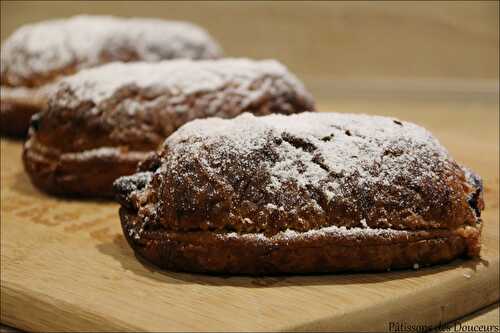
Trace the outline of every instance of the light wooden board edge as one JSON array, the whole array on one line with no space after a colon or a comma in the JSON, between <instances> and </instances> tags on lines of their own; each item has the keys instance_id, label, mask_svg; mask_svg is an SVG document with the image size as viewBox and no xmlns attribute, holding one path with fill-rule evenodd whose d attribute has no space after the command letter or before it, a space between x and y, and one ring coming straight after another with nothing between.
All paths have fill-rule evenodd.
<instances>
[{"instance_id":1,"label":"light wooden board edge","mask_svg":"<svg viewBox=\"0 0 500 333\"><path fill-rule=\"evenodd\" d=\"M480 280L472 284L461 276L456 276L448 281L447 286L438 294L432 289L416 292L386 303L382 307L375 305L360 309L354 312L354 317L358 318L357 322L352 321L352 312L347 316L339 315L307 323L303 325L294 327L283 327L282 331L355 331L362 332L371 331L375 332L388 331L390 322L386 322L381 318L391 318L391 322L435 326L456 320L479 309L499 301L500 297L498 286L500 276L491 274L474 274L471 278ZM41 292L37 295L32 292L25 292L23 286L15 283L2 284L1 305L1 322L24 330L44 332L51 331L96 331L95 323L99 321L98 331L141 331L141 328L133 326L116 318L111 315L104 317L77 305L68 303ZM499 260L489 262L488 266L477 270L499 270ZM79 313L78 324L75 326L74 313ZM435 304L445 304L437 309ZM407 318L409 313L413 314L411 320ZM17 304L25 304L21 309ZM56 315L58 320L53 320Z\"/></svg>"},{"instance_id":2,"label":"light wooden board edge","mask_svg":"<svg viewBox=\"0 0 500 333\"><path fill-rule=\"evenodd\" d=\"M140 327L134 327L115 318L101 316L78 306L50 296L41 292L35 293L31 290L29 293L25 291L22 285L12 283L6 284L1 285L1 322L22 330L38 332L63 331L97 331L95 325L96 321L101 323L98 331L141 331ZM75 326L74 317L74 313L79 313L79 321L78 326ZM18 304L25 304L21 309ZM39 324L36 326L32 325L35 322Z\"/></svg>"},{"instance_id":3,"label":"light wooden board edge","mask_svg":"<svg viewBox=\"0 0 500 333\"><path fill-rule=\"evenodd\" d=\"M391 322L400 323L435 326L453 321L500 300L499 286L499 276L491 274L475 274L473 278L480 279L474 284L476 288L468 289L470 285L467 280L458 275L446 282L447 286L438 294L432 289L410 294L395 300L385 303L383 307L369 307L356 311L348 317L338 316L310 323L297 327L288 327L282 331L332 331L332 326L338 331L374 332L389 331L388 322L384 322L381 318L391 318ZM489 261L487 269L499 271L499 261L497 257L497 261ZM358 318L357 322L352 322L352 316ZM446 304L437 309L435 304ZM472 292L477 297L470 297ZM366 327L371 327L367 331ZM412 314L411 319L408 315Z\"/></svg>"}]
</instances>

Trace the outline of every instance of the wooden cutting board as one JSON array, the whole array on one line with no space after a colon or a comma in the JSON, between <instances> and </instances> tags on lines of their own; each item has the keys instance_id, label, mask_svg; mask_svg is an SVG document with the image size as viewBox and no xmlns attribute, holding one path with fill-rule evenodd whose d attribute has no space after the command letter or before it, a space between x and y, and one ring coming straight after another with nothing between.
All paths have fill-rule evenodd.
<instances>
[{"instance_id":1,"label":"wooden cutting board","mask_svg":"<svg viewBox=\"0 0 500 333\"><path fill-rule=\"evenodd\" d=\"M449 264L430 268L373 274L353 274L254 278L250 277L218 277L158 271L137 261L121 234L116 204L108 202L61 200L39 193L30 183L20 163L21 143L2 139L1 144L1 322L21 329L41 331L55 330L72 331L96 330L201 331L277 331L281 330L378 331L391 329L390 323L433 325L450 321L496 301L499 297L498 139L498 104L494 102L445 102L364 103L337 101L335 110L385 114L420 123L434 132L458 160L471 167L484 177L487 209L484 213L483 246L481 259L469 261L457 260Z\"/></svg>"}]
</instances>

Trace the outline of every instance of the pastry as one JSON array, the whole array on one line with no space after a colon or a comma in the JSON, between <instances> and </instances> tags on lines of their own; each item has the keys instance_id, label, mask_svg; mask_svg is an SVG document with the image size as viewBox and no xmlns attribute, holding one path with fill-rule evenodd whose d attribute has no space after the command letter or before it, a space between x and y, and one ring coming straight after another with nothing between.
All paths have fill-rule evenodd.
<instances>
[{"instance_id":1,"label":"pastry","mask_svg":"<svg viewBox=\"0 0 500 333\"><path fill-rule=\"evenodd\" d=\"M124 235L138 256L161 268L181 271L211 273L250 274L310 273L352 271L378 271L417 267L447 262L458 257L477 257L480 251L481 211L484 207L481 180L477 175L458 164L429 132L414 124L386 117L331 113L304 113L295 115L272 115L261 117L245 114L231 120L215 119L196 120L183 126L167 139L157 152L142 163L136 174L117 179L114 184L117 200L121 203L120 216Z\"/></svg>"},{"instance_id":2,"label":"pastry","mask_svg":"<svg viewBox=\"0 0 500 333\"><path fill-rule=\"evenodd\" d=\"M206 59L219 57L221 52L218 46L204 30L190 23L155 19L119 18L104 16L78 16L67 19L52 20L24 26L17 30L1 45L1 96L0 113L1 133L18 136L25 135L31 115L43 109L47 101L47 96L60 78L83 69L114 61L155 61L178 58Z\"/></svg>"},{"instance_id":3,"label":"pastry","mask_svg":"<svg viewBox=\"0 0 500 333\"><path fill-rule=\"evenodd\" d=\"M294 113L314 109L312 98L299 81L282 65L274 60L254 61L246 59L201 60L174 60L155 63L114 63L83 71L61 81L46 110L33 117L30 132L24 147L24 165L34 184L49 193L101 197L112 197L112 183L117 177L135 172L138 163L161 144L165 138L186 122L196 118L215 117L233 117L246 111L261 115L273 113Z\"/></svg>"}]
</instances>

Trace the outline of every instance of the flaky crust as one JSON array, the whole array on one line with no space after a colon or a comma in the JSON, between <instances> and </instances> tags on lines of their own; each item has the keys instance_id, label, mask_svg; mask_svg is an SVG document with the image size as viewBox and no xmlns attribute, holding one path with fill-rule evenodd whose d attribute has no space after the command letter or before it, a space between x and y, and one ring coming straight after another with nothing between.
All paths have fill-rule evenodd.
<instances>
[{"instance_id":1,"label":"flaky crust","mask_svg":"<svg viewBox=\"0 0 500 333\"><path fill-rule=\"evenodd\" d=\"M112 197L111 185L117 177L132 174L140 161L147 157L148 152L138 151L130 151L125 148L115 147L105 147L74 153L66 153L47 147L40 143L34 137L26 142L23 157L25 168L35 186L51 194L65 196Z\"/></svg>"},{"instance_id":2,"label":"flaky crust","mask_svg":"<svg viewBox=\"0 0 500 333\"><path fill-rule=\"evenodd\" d=\"M458 165L430 133L415 125L390 118L322 113L305 113L300 115L282 116L276 115L257 118L247 114L231 120L199 120L187 124L166 140L159 152L145 160L137 174L119 179L115 182L116 198L123 205L120 213L124 233L132 247L138 254L154 264L167 269L199 272L261 274L383 270L435 264L461 256L479 256L481 227L480 212L484 207L480 178L467 169Z\"/></svg>"},{"instance_id":3,"label":"flaky crust","mask_svg":"<svg viewBox=\"0 0 500 333\"><path fill-rule=\"evenodd\" d=\"M193 119L211 116L229 118L247 111L259 115L274 113L294 113L315 109L312 99L299 81L280 64L273 61L253 61L246 59L228 59L224 60L197 61L181 60L155 63L113 64L82 72L61 82L47 109L36 116L32 123L29 136L24 148L24 165L35 185L47 192L57 194L107 197L112 196L112 183L116 178L133 172L139 160L149 152L154 151L162 141L183 124Z\"/></svg>"},{"instance_id":4,"label":"flaky crust","mask_svg":"<svg viewBox=\"0 0 500 333\"><path fill-rule=\"evenodd\" d=\"M273 236L249 234L221 233L210 231L179 232L171 231L144 232L139 239L134 238L136 225L141 223L138 219L137 212L121 207L120 215L123 232L129 244L140 257L161 268L171 270L203 273L260 275L339 272L384 271L391 269L415 268L447 262L461 256L476 256L479 245L479 225L475 228L468 227L456 230L426 230L405 232L393 230L383 234L339 233L334 230L309 234L305 233L294 233L290 236L283 232ZM472 232L466 239L462 235L468 231Z\"/></svg>"}]
</instances>

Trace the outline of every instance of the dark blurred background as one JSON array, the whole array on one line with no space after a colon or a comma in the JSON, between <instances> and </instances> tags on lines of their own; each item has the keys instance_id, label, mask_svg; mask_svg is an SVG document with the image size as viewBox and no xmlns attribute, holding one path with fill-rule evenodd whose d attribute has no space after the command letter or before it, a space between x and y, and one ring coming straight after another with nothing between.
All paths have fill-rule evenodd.
<instances>
[{"instance_id":1,"label":"dark blurred background","mask_svg":"<svg viewBox=\"0 0 500 333\"><path fill-rule=\"evenodd\" d=\"M317 97L326 98L349 94L407 94L416 91L434 92L438 95L467 91L480 94L490 94L498 89L499 65L499 5L498 1L450 2L225 2L89 1L1 1L1 35L2 41L23 24L52 18L83 14L109 14L123 16L145 16L192 21L204 27L220 42L228 56L244 56L256 58L277 58L287 65L302 78Z\"/></svg>"}]
</instances>

